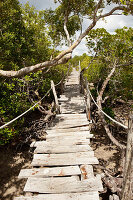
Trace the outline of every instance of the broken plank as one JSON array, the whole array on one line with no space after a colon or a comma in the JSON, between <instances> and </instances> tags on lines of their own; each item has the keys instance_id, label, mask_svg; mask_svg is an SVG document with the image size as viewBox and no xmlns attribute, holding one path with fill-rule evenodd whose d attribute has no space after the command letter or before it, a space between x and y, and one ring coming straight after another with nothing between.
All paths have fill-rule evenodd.
<instances>
[{"instance_id":1,"label":"broken plank","mask_svg":"<svg viewBox=\"0 0 133 200\"><path fill-rule=\"evenodd\" d=\"M26 169L22 169L19 174L18 178L22 178L37 177L47 177L62 176L71 176L69 175L73 176L80 175L81 173L79 166L69 166L65 167L58 167L46 168L48 167L44 168L40 168Z\"/></svg>"},{"instance_id":2,"label":"broken plank","mask_svg":"<svg viewBox=\"0 0 133 200\"><path fill-rule=\"evenodd\" d=\"M45 145L43 146L39 146L35 149L34 153L68 153L79 152L83 152L90 151L93 149L88 145L78 145L64 146L65 145L61 146L57 145L52 146L54 145L48 146L49 145Z\"/></svg>"},{"instance_id":3,"label":"broken plank","mask_svg":"<svg viewBox=\"0 0 133 200\"><path fill-rule=\"evenodd\" d=\"M73 165L90 164L97 164L99 163L97 158L92 154L95 153L91 151L89 152L82 152L72 153L56 154L34 154L34 156L33 160L31 164L33 166L66 166Z\"/></svg>"},{"instance_id":4,"label":"broken plank","mask_svg":"<svg viewBox=\"0 0 133 200\"><path fill-rule=\"evenodd\" d=\"M14 200L99 200L99 196L98 192L94 191L96 192L91 192L75 193L71 193L55 194L42 194L34 196L28 197L21 196L19 197L15 197Z\"/></svg>"},{"instance_id":5,"label":"broken plank","mask_svg":"<svg viewBox=\"0 0 133 200\"><path fill-rule=\"evenodd\" d=\"M81 192L98 191L103 191L103 188L100 175L95 177L81 181L76 181L75 178L71 177L66 177L42 178L28 178L27 182L24 189L25 192L30 192L47 193L60 193Z\"/></svg>"}]
</instances>

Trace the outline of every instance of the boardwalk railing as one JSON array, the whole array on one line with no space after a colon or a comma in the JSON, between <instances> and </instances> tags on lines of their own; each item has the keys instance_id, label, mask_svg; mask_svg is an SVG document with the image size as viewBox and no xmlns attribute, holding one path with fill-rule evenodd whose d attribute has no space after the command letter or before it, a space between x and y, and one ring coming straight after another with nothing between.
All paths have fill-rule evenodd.
<instances>
[{"instance_id":1,"label":"boardwalk railing","mask_svg":"<svg viewBox=\"0 0 133 200\"><path fill-rule=\"evenodd\" d=\"M112 118L108 115L102 110L99 107L93 97L89 89L87 78L84 81L83 73L85 72L82 70L80 74L80 78L81 92L82 93L86 96L86 111L88 120L91 120L91 108L90 110L91 104L91 100L93 101L96 106L100 111L101 112L112 121L122 127L128 130L127 141L126 153L124 170L123 185L122 191L121 194L121 199L123 200L127 200L132 199L133 193L132 194L133 178L133 112L130 113L128 123L128 127L117 121Z\"/></svg>"},{"instance_id":2,"label":"boardwalk railing","mask_svg":"<svg viewBox=\"0 0 133 200\"><path fill-rule=\"evenodd\" d=\"M64 78L64 76L59 83L58 82L55 86L54 83L55 82L51 81L51 87L43 97L37 102L27 110L15 118L1 126L0 125L0 129L2 129L6 127L14 122L26 114L38 105L50 92L52 90L54 95L56 106L57 113L59 113L60 110L59 107L57 96L55 89L55 87L61 84L62 86Z\"/></svg>"}]
</instances>

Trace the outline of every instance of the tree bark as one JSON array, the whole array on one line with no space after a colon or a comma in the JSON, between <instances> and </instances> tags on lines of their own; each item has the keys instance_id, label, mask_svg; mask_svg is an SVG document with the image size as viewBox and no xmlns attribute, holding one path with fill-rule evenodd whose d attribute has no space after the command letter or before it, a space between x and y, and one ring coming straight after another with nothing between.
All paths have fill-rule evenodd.
<instances>
[{"instance_id":1,"label":"tree bark","mask_svg":"<svg viewBox=\"0 0 133 200\"><path fill-rule=\"evenodd\" d=\"M126 152L126 156L125 161L124 174L123 183L122 196L121 200L128 200L133 198L133 113L132 111L129 117L128 132L127 145Z\"/></svg>"},{"instance_id":2,"label":"tree bark","mask_svg":"<svg viewBox=\"0 0 133 200\"><path fill-rule=\"evenodd\" d=\"M104 82L103 81L102 87L97 98L97 103L99 107L98 112L99 116L102 121L104 125L105 130L108 136L113 143L121 149L125 149L126 148L125 145L120 144L113 136L110 130L109 129L108 125L104 117L104 116L103 112L102 114L100 110L102 110L102 100L103 102L102 98L104 91L107 85L110 80L112 75L114 74L116 67L115 63L114 66Z\"/></svg>"}]
</instances>

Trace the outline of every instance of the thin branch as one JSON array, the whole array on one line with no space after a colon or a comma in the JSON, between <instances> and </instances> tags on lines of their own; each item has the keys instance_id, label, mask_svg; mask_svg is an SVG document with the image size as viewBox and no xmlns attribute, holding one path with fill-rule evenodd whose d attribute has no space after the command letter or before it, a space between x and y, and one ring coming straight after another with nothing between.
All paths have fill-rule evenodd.
<instances>
[{"instance_id":1,"label":"thin branch","mask_svg":"<svg viewBox=\"0 0 133 200\"><path fill-rule=\"evenodd\" d=\"M123 10L127 7L123 6L116 6L118 7L114 7L110 12L103 14L105 15L101 15L96 19L98 20L105 17L112 15L116 10Z\"/></svg>"},{"instance_id":2,"label":"thin branch","mask_svg":"<svg viewBox=\"0 0 133 200\"><path fill-rule=\"evenodd\" d=\"M98 9L99 9L102 2L102 0L99 0L99 1L95 9L94 14L93 20L96 21L96 17Z\"/></svg>"},{"instance_id":3,"label":"thin branch","mask_svg":"<svg viewBox=\"0 0 133 200\"><path fill-rule=\"evenodd\" d=\"M131 63L128 63L117 65L117 67L123 67L133 65L133 61L129 62Z\"/></svg>"}]
</instances>

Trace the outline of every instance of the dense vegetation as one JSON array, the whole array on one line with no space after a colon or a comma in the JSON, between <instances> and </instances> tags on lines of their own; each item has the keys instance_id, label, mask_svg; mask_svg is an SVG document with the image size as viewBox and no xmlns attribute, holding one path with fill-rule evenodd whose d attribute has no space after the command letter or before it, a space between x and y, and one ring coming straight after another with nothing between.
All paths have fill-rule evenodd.
<instances>
[{"instance_id":1,"label":"dense vegetation","mask_svg":"<svg viewBox=\"0 0 133 200\"><path fill-rule=\"evenodd\" d=\"M43 16L44 16L42 11L37 11L34 7L30 7L28 3L22 8L19 4L17 0L7 0L2 3L0 8L1 28L0 47L1 45L0 68L6 70L16 70L20 69L24 66L33 65L51 58L51 55L55 56L58 52L54 50L51 46L52 40L48 35L46 24ZM62 78L62 73L66 74L68 68L68 64L61 66L57 66L53 68L47 73L48 68L43 69L35 73L31 73L27 75L20 78L8 78L0 77L0 126L7 122L11 120L19 115L30 107L42 97L44 96L46 92L51 88L50 82L52 79L56 85ZM22 126L26 118L22 117L9 126L5 128L0 130L0 144L4 144L8 142L21 132L22 132ZM52 97L49 96L49 100L50 102Z\"/></svg>"},{"instance_id":2,"label":"dense vegetation","mask_svg":"<svg viewBox=\"0 0 133 200\"><path fill-rule=\"evenodd\" d=\"M45 65L45 69L42 64L37 70L30 70L33 72L22 75L17 79L13 74L12 78L5 75L0 75L0 126L14 118L26 110L43 96L44 96L50 87L50 80L53 80L56 85L62 78L62 74L66 74L69 64L65 64L71 57L72 50L78 45L79 41L66 53L69 55L67 60L60 52L56 50L56 47L65 43L70 47L73 42L76 31L80 29L82 33L82 16L88 15L92 22L92 27L86 30L88 51L93 56L88 56L84 53L81 57L76 56L69 62L73 67L77 66L80 59L82 69L87 67L91 61L91 64L85 72L89 82L93 82L96 87L100 87L111 69L116 64L117 66L115 74L106 91L107 93L112 99L123 94L123 99L131 99L132 93L132 67L131 62L133 55L133 43L132 28L124 28L116 31L116 35L112 35L103 29L91 30L96 24L96 15L99 8L99 14L104 6L100 1L98 7L96 7L96 2L92 1L82 1L83 6L79 7L79 1L59 1L61 4L55 11L51 10L37 11L34 7L30 7L28 3L22 8L17 0L3 0L0 4L0 68L1 72L7 72L18 71L26 67L35 65L49 60L48 65ZM22 127L26 119L24 116L5 129L0 129L0 144L4 144L8 142L21 132ZM130 2L129 0L127 8L121 7L120 10L124 10L125 13L132 12L131 0ZM61 55L60 58L65 58L63 61L58 59L57 55ZM126 6L126 1L121 4ZM81 39L85 36L82 34L81 33ZM116 3L121 3L118 1L112 1ZM48 101L52 100L50 95ZM106 4L110 4L109 0ZM99 15L99 19L103 17ZM61 65L57 65L60 63L64 63ZM95 17L92 17L94 13ZM50 61L52 65L50 67Z\"/></svg>"},{"instance_id":3,"label":"dense vegetation","mask_svg":"<svg viewBox=\"0 0 133 200\"><path fill-rule=\"evenodd\" d=\"M132 59L133 61L133 28L128 28L124 27L123 29L118 29L116 30L114 36L109 33L104 29L98 29L90 31L90 32L87 38L87 44L89 53L91 53L95 55L92 57L85 56L81 63L81 65L82 69L87 67L89 68L85 71L85 75L87 76L89 82L93 82L95 86L99 85L98 87L99 89L101 85L106 78L113 67L116 66L116 69L112 79L108 84L107 93L112 99L122 96L123 99L127 100L132 98L132 93L133 85L132 87L133 78L132 74L133 72L132 63L133 65Z\"/></svg>"}]
</instances>

